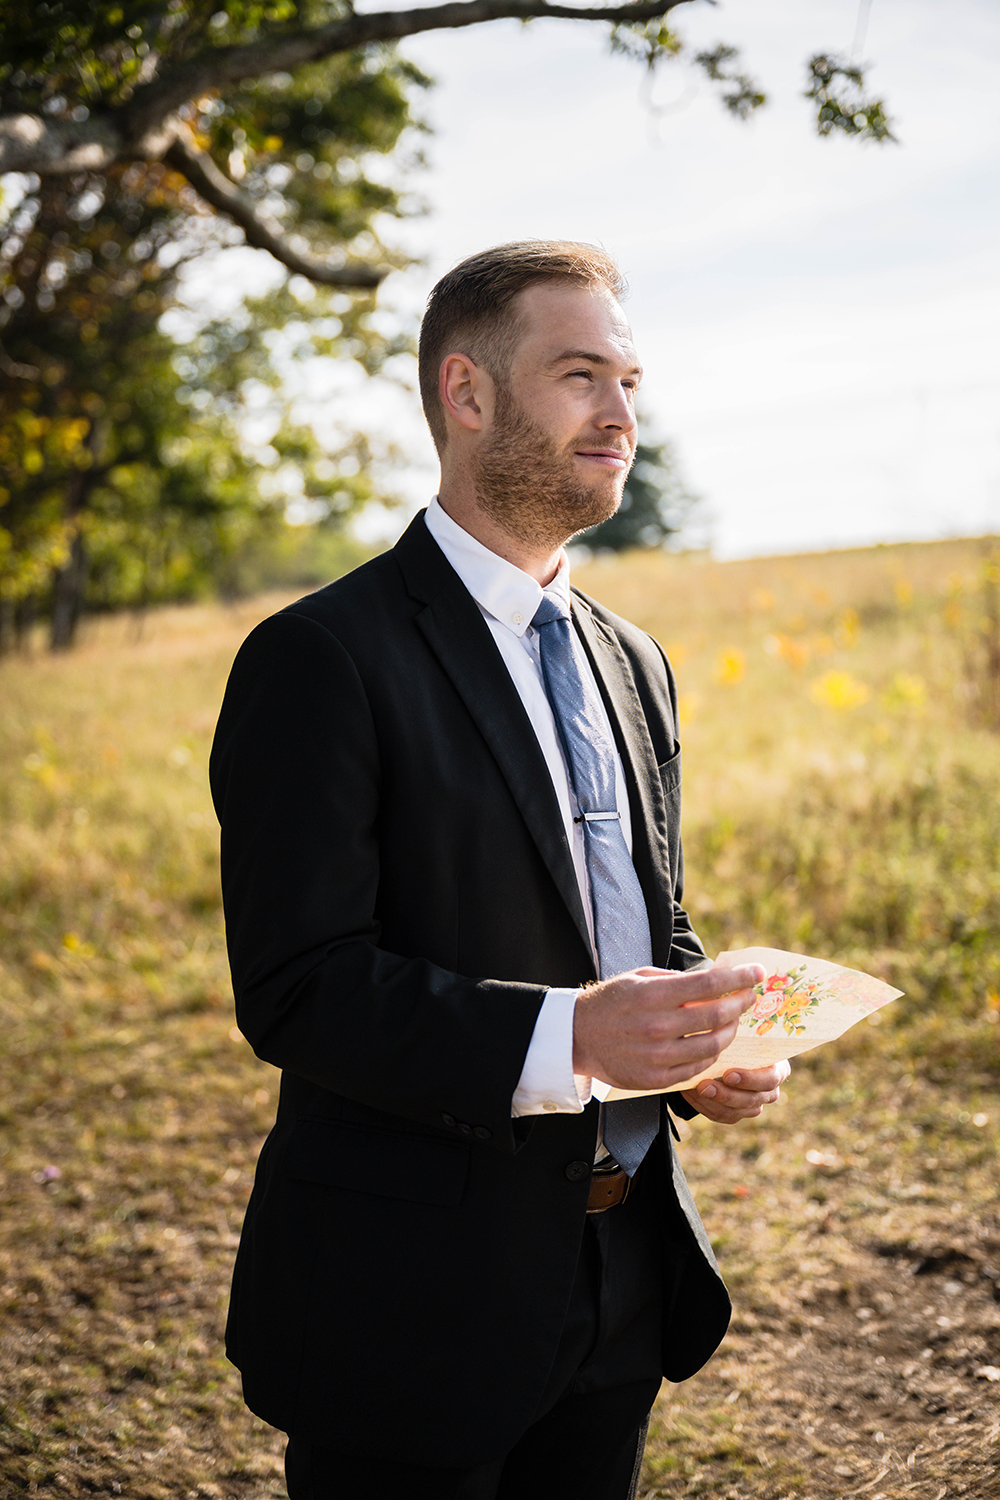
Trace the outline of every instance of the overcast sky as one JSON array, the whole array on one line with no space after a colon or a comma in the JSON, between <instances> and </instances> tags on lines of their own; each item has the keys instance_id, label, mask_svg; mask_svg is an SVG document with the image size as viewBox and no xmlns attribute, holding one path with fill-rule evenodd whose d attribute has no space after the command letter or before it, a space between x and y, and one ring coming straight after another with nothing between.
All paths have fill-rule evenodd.
<instances>
[{"instance_id":1,"label":"overcast sky","mask_svg":"<svg viewBox=\"0 0 1000 1500\"><path fill-rule=\"evenodd\" d=\"M646 370L643 403L651 429L675 442L688 483L706 499L716 555L735 556L1000 530L1000 117L997 107L1000 5L992 0L726 0L681 6L672 19L692 52L722 40L741 47L744 65L768 91L769 105L744 126L723 111L707 81L684 66L666 65L650 91L642 68L609 54L606 33L588 23L500 23L410 40L403 48L437 80L420 105L434 132L426 144L430 169L413 183L431 212L402 229L403 241L427 263L386 285L384 301L417 314L436 277L462 256L491 243L539 235L599 242L617 256L632 286L627 309ZM885 98L901 144L882 146L815 137L803 93L806 60L815 50L849 52L868 14L864 47L871 89ZM415 499L434 487L431 450L411 404L390 399L371 409L370 425L387 420L413 456L407 490Z\"/></svg>"}]
</instances>

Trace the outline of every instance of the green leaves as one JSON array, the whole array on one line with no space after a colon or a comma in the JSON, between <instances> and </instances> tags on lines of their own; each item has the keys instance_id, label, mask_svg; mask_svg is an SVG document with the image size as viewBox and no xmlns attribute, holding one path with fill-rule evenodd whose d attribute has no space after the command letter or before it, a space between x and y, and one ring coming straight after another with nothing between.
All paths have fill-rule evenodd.
<instances>
[{"instance_id":1,"label":"green leaves","mask_svg":"<svg viewBox=\"0 0 1000 1500\"><path fill-rule=\"evenodd\" d=\"M300 351L353 359L371 373L401 348L399 339L374 328L371 297L336 298L318 291L307 317L287 286L261 305L189 335L180 351L160 320L175 307L179 272L186 263L237 238L227 217L210 214L176 163L142 159L112 163L104 171L21 178L26 194L0 205L5 233L0 255L0 521L3 531L0 602L34 599L46 610L52 570L62 567L69 537L81 538L90 556L90 599L103 605L174 596L206 587L237 543L281 516L285 495L243 434L249 383L281 385L263 330L301 323ZM181 112L185 137L290 236L328 258L403 264L380 240L375 221L402 213L397 182L373 161L391 153L412 121L410 98L428 80L389 45L376 45L219 89L196 85ZM31 111L67 127L106 117L209 53L341 19L351 12L340 0L147 0L129 4L56 0L32 6L0 2L0 111ZM325 516L346 516L373 493L351 437L346 454L327 452L288 412L290 397L275 394L276 452L306 475L303 493ZM71 453L64 434L78 434Z\"/></svg>"},{"instance_id":2,"label":"green leaves","mask_svg":"<svg viewBox=\"0 0 1000 1500\"><path fill-rule=\"evenodd\" d=\"M661 18L652 21L615 24L611 29L611 52L645 63L650 69L666 57L678 56L684 46L681 40Z\"/></svg>"},{"instance_id":3,"label":"green leaves","mask_svg":"<svg viewBox=\"0 0 1000 1500\"><path fill-rule=\"evenodd\" d=\"M882 143L896 140L890 128L883 101L867 99L864 94L864 74L862 68L833 55L824 53L813 56L808 63L809 85L804 96L816 104L816 127L819 135L828 136L839 130L844 134Z\"/></svg>"},{"instance_id":4,"label":"green leaves","mask_svg":"<svg viewBox=\"0 0 1000 1500\"><path fill-rule=\"evenodd\" d=\"M722 92L722 99L727 109L742 120L747 119L753 111L766 103L766 96L748 75L734 69L739 56L738 50L728 45L719 45L712 50L698 53L694 60L706 73L711 80L727 85Z\"/></svg>"},{"instance_id":5,"label":"green leaves","mask_svg":"<svg viewBox=\"0 0 1000 1500\"><path fill-rule=\"evenodd\" d=\"M721 44L712 50L697 53L691 60L694 65L702 69L713 82L723 85L721 95L725 108L743 120L766 102L766 96L748 75L735 69L740 55L737 48ZM641 23L619 23L611 27L611 51L642 63L652 70L665 59L680 57L684 50L684 41L660 19Z\"/></svg>"}]
</instances>

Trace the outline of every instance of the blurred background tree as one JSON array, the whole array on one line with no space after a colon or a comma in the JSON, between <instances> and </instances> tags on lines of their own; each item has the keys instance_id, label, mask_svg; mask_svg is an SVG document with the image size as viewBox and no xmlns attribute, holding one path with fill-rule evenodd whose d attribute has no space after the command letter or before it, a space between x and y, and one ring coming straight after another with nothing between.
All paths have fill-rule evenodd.
<instances>
[{"instance_id":1,"label":"blurred background tree","mask_svg":"<svg viewBox=\"0 0 1000 1500\"><path fill-rule=\"evenodd\" d=\"M639 413L639 434L634 463L625 486L621 506L611 518L584 534L583 542L590 551L622 551L632 548L654 548L663 546L687 529L701 498L688 489L681 476L673 445L667 440L642 436L647 429L647 419Z\"/></svg>"},{"instance_id":2,"label":"blurred background tree","mask_svg":"<svg viewBox=\"0 0 1000 1500\"><path fill-rule=\"evenodd\" d=\"M208 133L247 195L270 214L293 224L304 208L340 250L316 290L296 272L270 297L246 302L234 317L195 328L191 317L169 325L183 269L199 257L245 238L229 219L217 216L169 161L114 161L104 169L6 180L22 194L7 213L0 259L0 649L23 635L40 614L50 619L53 647L72 644L85 599L93 606L133 605L193 595L216 583L229 591L269 581L263 555L271 545L276 573L302 576L300 549L291 544L284 513L289 494L329 529L376 494L371 443L358 433L322 445L281 390L287 362L324 356L354 360L370 374L409 345L378 327L371 291L384 272L337 266L352 250L388 265L405 263L381 245L373 220L403 212L400 189L374 167L413 122L409 99L426 80L388 47L333 58L321 72L307 68L200 100L191 136ZM125 29L120 7L51 5L30 13L9 6L3 16L2 106L33 104L53 119L91 119L93 105L131 97L154 46L140 37L167 33L178 50L260 19L261 6L232 4L233 20L215 7L164 3L132 8L135 21ZM289 257L314 279L315 268L292 238Z\"/></svg>"},{"instance_id":3,"label":"blurred background tree","mask_svg":"<svg viewBox=\"0 0 1000 1500\"><path fill-rule=\"evenodd\" d=\"M687 0L649 0L598 10L527 0L489 0L357 16L348 0L59 0L30 6L0 0L0 308L0 649L26 635L36 617L48 618L53 647L71 645L85 603L106 607L190 596L214 584L230 591L309 571L304 548L287 528L286 505L321 529L328 563L330 535L371 498L388 499L373 440L351 431L320 441L282 389L289 362L322 356L353 361L368 374L384 369L410 345L375 310L374 290L389 271L408 262L381 239L381 226L417 209L406 183L422 159L412 145L416 99L429 80L394 49L401 36L503 17L553 14L609 24L612 48L651 68L684 52L664 18ZM269 252L289 273L279 291L203 328L177 313L182 273L197 258L241 242ZM862 74L826 57L810 64L818 126L881 140L889 135L882 106L864 101ZM681 516L665 464L651 452L634 473L628 507L608 547L662 539ZM727 109L743 119L766 99L730 47L689 58L715 82ZM664 482L667 511L640 486Z\"/></svg>"}]
</instances>

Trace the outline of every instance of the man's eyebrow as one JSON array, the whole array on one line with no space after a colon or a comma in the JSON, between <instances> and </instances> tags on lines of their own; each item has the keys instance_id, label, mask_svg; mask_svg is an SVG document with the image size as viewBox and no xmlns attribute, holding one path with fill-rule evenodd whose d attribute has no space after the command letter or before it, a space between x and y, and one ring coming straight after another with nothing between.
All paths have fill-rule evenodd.
<instances>
[{"instance_id":1,"label":"man's eyebrow","mask_svg":"<svg viewBox=\"0 0 1000 1500\"><path fill-rule=\"evenodd\" d=\"M550 368L563 363L581 360L600 366L608 366L614 362L608 357L595 352L582 349L570 349L561 352L550 361ZM631 375L642 376L642 366L635 365L626 372Z\"/></svg>"}]
</instances>

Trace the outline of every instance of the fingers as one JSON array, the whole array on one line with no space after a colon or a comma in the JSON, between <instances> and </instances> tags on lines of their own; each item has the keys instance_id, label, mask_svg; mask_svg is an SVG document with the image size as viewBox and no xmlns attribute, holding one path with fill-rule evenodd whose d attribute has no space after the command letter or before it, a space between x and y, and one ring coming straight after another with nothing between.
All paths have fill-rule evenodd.
<instances>
[{"instance_id":1,"label":"fingers","mask_svg":"<svg viewBox=\"0 0 1000 1500\"><path fill-rule=\"evenodd\" d=\"M645 971L644 977L650 980L645 998L652 1024L659 1027L663 1037L683 1037L716 1030L737 1021L754 1001L753 987L765 973L759 965L746 965L731 969L717 968L689 974L679 974Z\"/></svg>"},{"instance_id":2,"label":"fingers","mask_svg":"<svg viewBox=\"0 0 1000 1500\"><path fill-rule=\"evenodd\" d=\"M664 1002L673 1005L690 1005L735 993L746 993L766 977L764 968L756 963L731 967L716 966L684 972L668 971L647 968L634 971L639 975L659 981L663 988Z\"/></svg>"},{"instance_id":3,"label":"fingers","mask_svg":"<svg viewBox=\"0 0 1000 1500\"><path fill-rule=\"evenodd\" d=\"M698 1112L714 1122L729 1125L759 1116L763 1109L763 1104L754 1104L731 1106L721 1099L707 1096L696 1090L683 1091L683 1096Z\"/></svg>"},{"instance_id":4,"label":"fingers","mask_svg":"<svg viewBox=\"0 0 1000 1500\"><path fill-rule=\"evenodd\" d=\"M708 1030L686 1035L666 1035L658 1045L649 1045L643 1063L649 1074L641 1083L625 1086L668 1088L710 1068L715 1060L729 1047L735 1038L739 1018L737 1014L731 1021Z\"/></svg>"},{"instance_id":5,"label":"fingers","mask_svg":"<svg viewBox=\"0 0 1000 1500\"><path fill-rule=\"evenodd\" d=\"M778 1089L788 1078L791 1072L791 1063L787 1060L783 1060L765 1068L757 1069L729 1069L722 1075L723 1081L728 1086L749 1091L760 1091L764 1092Z\"/></svg>"},{"instance_id":6,"label":"fingers","mask_svg":"<svg viewBox=\"0 0 1000 1500\"><path fill-rule=\"evenodd\" d=\"M776 1086L773 1090L761 1091L751 1091L729 1088L715 1080L707 1080L698 1084L694 1091L700 1099L711 1103L713 1110L725 1112L739 1118L755 1117L761 1113L765 1105L776 1103L780 1092Z\"/></svg>"},{"instance_id":7,"label":"fingers","mask_svg":"<svg viewBox=\"0 0 1000 1500\"><path fill-rule=\"evenodd\" d=\"M752 988L765 974L758 964L729 968L713 967L688 974L647 968L627 973L585 989L577 998L574 1016L574 1072L603 1078L621 1087L636 1089L669 1088L710 1067L734 1039L740 1016L753 1002Z\"/></svg>"},{"instance_id":8,"label":"fingers","mask_svg":"<svg viewBox=\"0 0 1000 1500\"><path fill-rule=\"evenodd\" d=\"M765 1106L776 1102L780 1094L780 1086L790 1074L790 1064L785 1060L763 1069L728 1070L718 1079L704 1080L685 1095L700 1112L719 1123L734 1123L740 1120L759 1116Z\"/></svg>"}]
</instances>

